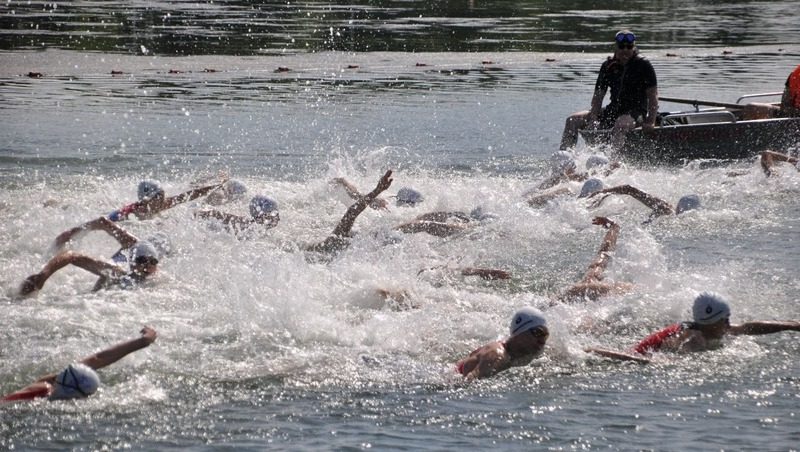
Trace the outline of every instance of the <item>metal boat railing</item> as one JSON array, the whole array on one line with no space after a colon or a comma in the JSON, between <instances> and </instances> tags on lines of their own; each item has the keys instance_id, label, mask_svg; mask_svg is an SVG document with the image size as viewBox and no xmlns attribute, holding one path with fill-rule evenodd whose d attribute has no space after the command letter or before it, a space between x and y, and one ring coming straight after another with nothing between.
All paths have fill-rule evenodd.
<instances>
[{"instance_id":1,"label":"metal boat railing","mask_svg":"<svg viewBox=\"0 0 800 452\"><path fill-rule=\"evenodd\" d=\"M725 110L720 110L716 111L688 112L669 114L661 118L661 126L679 125L694 124L711 123L728 122L735 123L737 119L733 112Z\"/></svg>"},{"instance_id":2,"label":"metal boat railing","mask_svg":"<svg viewBox=\"0 0 800 452\"><path fill-rule=\"evenodd\" d=\"M780 96L784 93L781 92L775 92L771 93L766 93L752 94L744 95L738 98L736 102L738 105L742 100L747 99L761 97L765 97Z\"/></svg>"}]
</instances>

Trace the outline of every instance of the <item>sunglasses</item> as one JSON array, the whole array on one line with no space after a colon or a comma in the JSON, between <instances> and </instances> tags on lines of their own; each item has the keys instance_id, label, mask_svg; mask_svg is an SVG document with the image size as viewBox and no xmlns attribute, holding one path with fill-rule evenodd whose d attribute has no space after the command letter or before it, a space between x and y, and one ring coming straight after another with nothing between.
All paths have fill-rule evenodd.
<instances>
[{"instance_id":1,"label":"sunglasses","mask_svg":"<svg viewBox=\"0 0 800 452\"><path fill-rule=\"evenodd\" d=\"M158 263L158 259L154 257L150 256L139 256L134 259L134 263L140 265L151 265L156 266Z\"/></svg>"},{"instance_id":2,"label":"sunglasses","mask_svg":"<svg viewBox=\"0 0 800 452\"><path fill-rule=\"evenodd\" d=\"M620 33L615 36L615 41L618 43L628 42L631 43L635 42L636 38L634 34L632 33Z\"/></svg>"}]
</instances>

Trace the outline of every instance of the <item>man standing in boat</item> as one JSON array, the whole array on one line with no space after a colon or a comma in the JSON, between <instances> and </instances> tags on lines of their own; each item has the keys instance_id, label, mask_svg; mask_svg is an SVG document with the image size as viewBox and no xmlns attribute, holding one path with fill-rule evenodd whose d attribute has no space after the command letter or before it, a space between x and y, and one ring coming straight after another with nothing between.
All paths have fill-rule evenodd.
<instances>
[{"instance_id":1,"label":"man standing in boat","mask_svg":"<svg viewBox=\"0 0 800 452\"><path fill-rule=\"evenodd\" d=\"M588 127L607 129L612 129L612 145L619 148L624 142L626 132L640 125L645 129L651 129L655 126L658 110L657 78L652 65L648 60L640 56L635 35L626 29L615 34L615 53L602 64L596 83L590 110L575 113L567 118L560 147L563 150L574 146L577 142L579 130ZM602 109L602 103L606 93L610 88L610 103Z\"/></svg>"}]
</instances>

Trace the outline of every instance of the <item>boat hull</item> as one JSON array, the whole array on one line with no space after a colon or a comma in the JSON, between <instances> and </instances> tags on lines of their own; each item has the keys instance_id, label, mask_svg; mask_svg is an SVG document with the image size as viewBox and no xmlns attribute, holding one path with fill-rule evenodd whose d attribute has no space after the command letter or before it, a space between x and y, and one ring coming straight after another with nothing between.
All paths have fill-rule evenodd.
<instances>
[{"instance_id":1,"label":"boat hull","mask_svg":"<svg viewBox=\"0 0 800 452\"><path fill-rule=\"evenodd\" d=\"M680 163L688 160L703 159L744 159L753 157L765 150L780 152L786 152L789 148L800 144L800 118L777 118L745 121L659 126L647 132L638 127L627 134L624 146L616 151L625 159L665 163ZM591 130L587 129L580 132L585 141L591 146L609 143L610 130Z\"/></svg>"}]
</instances>

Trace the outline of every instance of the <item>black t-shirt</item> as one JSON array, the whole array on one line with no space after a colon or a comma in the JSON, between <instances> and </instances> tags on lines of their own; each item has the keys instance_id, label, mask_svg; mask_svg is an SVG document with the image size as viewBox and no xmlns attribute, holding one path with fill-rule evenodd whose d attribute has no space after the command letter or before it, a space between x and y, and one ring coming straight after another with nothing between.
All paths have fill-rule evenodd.
<instances>
[{"instance_id":1,"label":"black t-shirt","mask_svg":"<svg viewBox=\"0 0 800 452\"><path fill-rule=\"evenodd\" d=\"M596 84L595 89L606 90L610 89L611 101L606 109L612 111L614 117L624 114L630 114L635 118L646 114L648 105L646 90L657 86L657 78L651 63L644 58L635 55L624 65L617 59L610 57L605 61L601 67Z\"/></svg>"}]
</instances>

